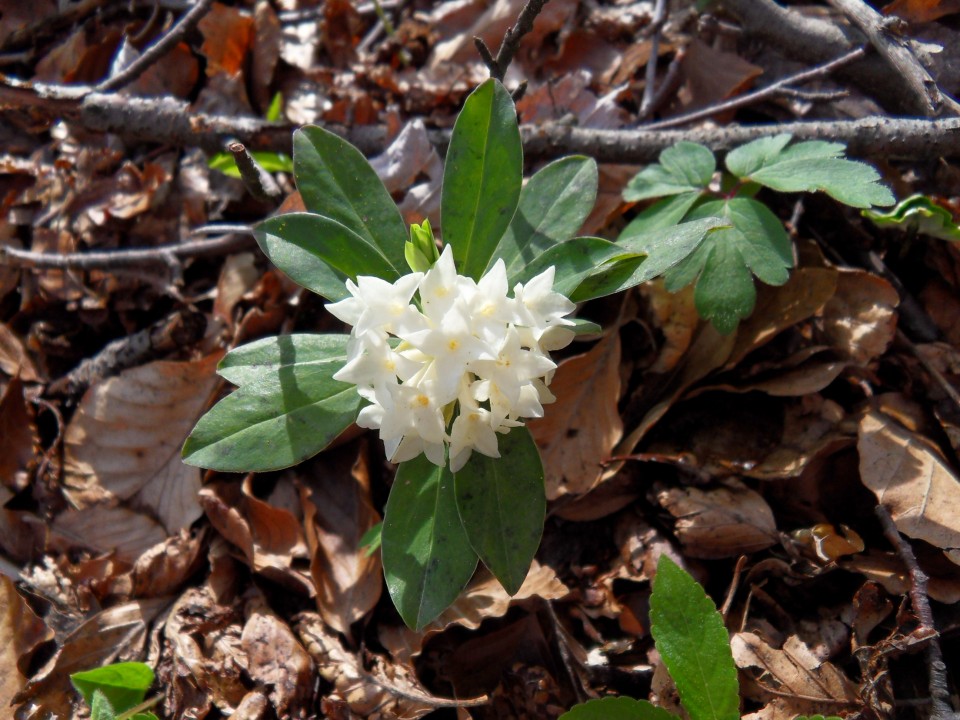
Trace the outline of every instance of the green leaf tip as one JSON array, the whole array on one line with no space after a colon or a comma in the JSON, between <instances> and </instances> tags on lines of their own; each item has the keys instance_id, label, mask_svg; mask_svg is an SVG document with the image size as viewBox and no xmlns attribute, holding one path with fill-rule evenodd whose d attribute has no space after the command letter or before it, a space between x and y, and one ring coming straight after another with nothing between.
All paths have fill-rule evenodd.
<instances>
[{"instance_id":1,"label":"green leaf tip","mask_svg":"<svg viewBox=\"0 0 960 720\"><path fill-rule=\"evenodd\" d=\"M436 263L440 255L429 219L425 219L422 224L412 224L410 230L410 239L405 242L404 253L407 264L413 272L426 272Z\"/></svg>"}]
</instances>

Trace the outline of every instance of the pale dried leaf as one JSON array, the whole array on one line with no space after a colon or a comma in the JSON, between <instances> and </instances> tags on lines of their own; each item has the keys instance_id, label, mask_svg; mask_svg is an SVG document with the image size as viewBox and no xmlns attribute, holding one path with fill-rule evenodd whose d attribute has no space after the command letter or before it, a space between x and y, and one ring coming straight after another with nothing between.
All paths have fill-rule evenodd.
<instances>
[{"instance_id":1,"label":"pale dried leaf","mask_svg":"<svg viewBox=\"0 0 960 720\"><path fill-rule=\"evenodd\" d=\"M862 271L843 271L838 274L836 292L823 309L822 330L826 341L857 364L865 364L884 353L895 335L897 323L896 309L899 303L899 297L892 285L881 277Z\"/></svg>"},{"instance_id":2,"label":"pale dried leaf","mask_svg":"<svg viewBox=\"0 0 960 720\"><path fill-rule=\"evenodd\" d=\"M201 470L183 464L180 455L182 443L205 408L216 385L215 368L220 356L219 352L196 362L158 361L123 372L118 376L97 383L88 390L65 433L65 480L71 500L80 508L113 497L128 501L151 512L172 533L188 526L202 514L196 497L201 481Z\"/></svg>"},{"instance_id":3,"label":"pale dried leaf","mask_svg":"<svg viewBox=\"0 0 960 720\"><path fill-rule=\"evenodd\" d=\"M960 548L960 481L939 453L918 435L911 432L881 413L869 411L861 421L858 443L861 480L876 495L878 502L888 509L898 529L910 537L921 539L945 551Z\"/></svg>"},{"instance_id":4,"label":"pale dried leaf","mask_svg":"<svg viewBox=\"0 0 960 720\"><path fill-rule=\"evenodd\" d=\"M866 553L843 559L839 565L848 571L859 573L880 584L892 595L907 595L912 587L907 568L901 559L892 553L884 553L877 551L870 551ZM944 553L943 565L948 567L935 569L924 564L923 569L929 577L928 593L931 598L939 602L950 605L960 602L960 581L953 563L960 564L957 558L948 553Z\"/></svg>"},{"instance_id":5,"label":"pale dried leaf","mask_svg":"<svg viewBox=\"0 0 960 720\"><path fill-rule=\"evenodd\" d=\"M724 486L705 490L694 487L678 487L661 490L657 495L657 501L676 519L675 530L687 556L708 559L737 556L761 550L776 544L779 540L772 510L760 494L747 487L741 482L732 478L724 481Z\"/></svg>"},{"instance_id":6,"label":"pale dried leaf","mask_svg":"<svg viewBox=\"0 0 960 720\"><path fill-rule=\"evenodd\" d=\"M26 351L21 341L17 336L7 325L0 323L0 370L11 377L19 375L20 379L26 382L35 382L39 379L36 368Z\"/></svg>"},{"instance_id":7,"label":"pale dried leaf","mask_svg":"<svg viewBox=\"0 0 960 720\"><path fill-rule=\"evenodd\" d=\"M8 709L13 698L23 687L27 679L23 671L27 669L27 663L20 664L37 645L53 637L53 633L46 626L32 611L16 590L13 582L5 575L0 574L0 708Z\"/></svg>"},{"instance_id":8,"label":"pale dried leaf","mask_svg":"<svg viewBox=\"0 0 960 720\"><path fill-rule=\"evenodd\" d=\"M368 554L361 542L363 535L381 520L371 498L369 473L363 446L352 468L344 467L344 463L312 462L307 471L317 479L302 488L307 537L312 556L311 572L317 591L317 609L329 626L346 635L350 635L350 626L373 609L380 597L382 589L382 569L379 553Z\"/></svg>"},{"instance_id":9,"label":"pale dried leaf","mask_svg":"<svg viewBox=\"0 0 960 720\"><path fill-rule=\"evenodd\" d=\"M564 495L585 493L598 482L602 470L601 463L609 457L613 448L622 436L623 428L617 406L620 394L620 341L617 332L612 332L587 353L569 358L560 363L550 388L558 400L546 408L545 417L530 422L529 427L540 448L544 464L547 499L553 500Z\"/></svg>"},{"instance_id":10,"label":"pale dried leaf","mask_svg":"<svg viewBox=\"0 0 960 720\"><path fill-rule=\"evenodd\" d=\"M421 173L432 177L441 177L443 163L428 135L423 121L418 118L407 123L399 134L382 154L370 160L370 164L375 170L389 192L395 193L407 190Z\"/></svg>"},{"instance_id":11,"label":"pale dried leaf","mask_svg":"<svg viewBox=\"0 0 960 720\"><path fill-rule=\"evenodd\" d=\"M51 525L52 542L57 545L63 544L67 547L85 547L101 553L115 553L119 560L132 564L144 553L167 538L167 533L163 527L149 517L126 508L97 505L81 510L69 510L57 516Z\"/></svg>"},{"instance_id":12,"label":"pale dried leaf","mask_svg":"<svg viewBox=\"0 0 960 720\"><path fill-rule=\"evenodd\" d=\"M132 593L139 598L164 596L170 594L180 587L190 576L198 570L204 559L201 553L203 533L191 535L185 530L175 535L149 549L138 558L132 571Z\"/></svg>"},{"instance_id":13,"label":"pale dried leaf","mask_svg":"<svg viewBox=\"0 0 960 720\"><path fill-rule=\"evenodd\" d=\"M254 288L260 276L260 272L256 267L254 253L238 253L227 257L221 270L217 285L216 295L213 311L214 316L222 321L227 327L232 328L234 324L234 308L244 295Z\"/></svg>"}]
</instances>

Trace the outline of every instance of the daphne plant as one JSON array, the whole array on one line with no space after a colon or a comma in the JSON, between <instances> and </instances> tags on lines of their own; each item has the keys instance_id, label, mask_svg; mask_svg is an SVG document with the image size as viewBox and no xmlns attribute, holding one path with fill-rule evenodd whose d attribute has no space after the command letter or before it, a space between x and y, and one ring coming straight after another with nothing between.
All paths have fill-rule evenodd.
<instances>
[{"instance_id":1,"label":"daphne plant","mask_svg":"<svg viewBox=\"0 0 960 720\"><path fill-rule=\"evenodd\" d=\"M546 507L542 462L525 420L540 417L553 397L548 387L556 363L549 356L580 332L601 329L573 316L577 301L612 293L655 276L670 266L669 250L648 266L644 247L655 241L677 249L678 260L725 221L707 217L618 243L591 237L573 237L593 207L598 188L595 161L576 155L548 164L523 184L521 140L513 101L498 80L488 80L469 96L451 134L441 196L442 253L428 220L407 230L396 205L368 162L355 147L319 127L304 127L294 135L294 175L307 212L274 216L256 227L257 242L272 262L296 282L329 300L328 311L352 327L349 334L299 334L266 338L230 351L218 367L222 377L239 387L203 415L183 448L188 464L229 472L269 471L289 467L319 452L352 424L378 430L388 459L399 464L385 510L381 539L383 567L392 600L409 627L422 628L451 603L474 574L479 557L511 595L519 590L541 538Z\"/></svg>"}]
</instances>

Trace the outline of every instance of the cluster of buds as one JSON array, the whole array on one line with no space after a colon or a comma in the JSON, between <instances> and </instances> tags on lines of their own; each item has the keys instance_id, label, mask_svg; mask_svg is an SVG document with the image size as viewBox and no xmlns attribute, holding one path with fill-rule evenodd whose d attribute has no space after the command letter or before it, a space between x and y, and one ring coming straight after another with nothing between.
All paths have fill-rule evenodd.
<instances>
[{"instance_id":1,"label":"cluster of buds","mask_svg":"<svg viewBox=\"0 0 960 720\"><path fill-rule=\"evenodd\" d=\"M358 394L369 402L359 413L357 425L378 430L389 460L400 463L423 453L432 463L443 467L448 453L451 471L461 470L473 451L499 458L497 434L522 425L524 419L543 416L543 405L555 399L547 386L556 366L548 352L564 347L573 339L572 322L564 317L576 308L564 295L553 291L554 267L515 288L510 298L505 266L501 259L478 281L457 274L450 245L431 257L432 234L426 227L431 243L419 242L416 255L408 249L408 260L415 271L391 283L375 277L362 276L345 284L352 297L326 306L334 316L352 326L347 363L333 378L356 385Z\"/></svg>"}]
</instances>

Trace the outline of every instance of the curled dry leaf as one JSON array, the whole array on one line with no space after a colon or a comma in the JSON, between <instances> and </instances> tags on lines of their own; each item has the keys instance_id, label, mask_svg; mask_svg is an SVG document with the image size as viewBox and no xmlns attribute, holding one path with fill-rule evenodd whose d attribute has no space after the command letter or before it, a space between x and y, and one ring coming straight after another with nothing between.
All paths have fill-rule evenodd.
<instances>
[{"instance_id":1,"label":"curled dry leaf","mask_svg":"<svg viewBox=\"0 0 960 720\"><path fill-rule=\"evenodd\" d=\"M811 715L822 711L824 707L839 708L856 706L859 702L856 687L836 666L817 658L807 645L794 635L788 637L781 648L773 647L757 634L749 632L739 632L731 637L731 647L737 668L752 671L751 682L742 686L742 693L751 699L768 703L763 709L746 717L756 720L792 720L798 715Z\"/></svg>"},{"instance_id":2,"label":"curled dry leaf","mask_svg":"<svg viewBox=\"0 0 960 720\"><path fill-rule=\"evenodd\" d=\"M331 463L330 458L310 463L305 470L311 476L301 488L308 544L311 552L311 573L317 592L317 608L327 625L348 636L351 625L373 609L380 597L382 589L382 569L379 553L368 554L361 543L364 533L382 520L371 499L369 472L363 446L351 468L340 462Z\"/></svg>"},{"instance_id":3,"label":"curled dry leaf","mask_svg":"<svg viewBox=\"0 0 960 720\"><path fill-rule=\"evenodd\" d=\"M661 490L657 494L657 500L676 520L675 531L688 556L707 559L737 556L761 550L776 544L779 540L772 510L761 495L734 478L730 478L720 487L704 490L694 487L680 487Z\"/></svg>"},{"instance_id":4,"label":"curled dry leaf","mask_svg":"<svg viewBox=\"0 0 960 720\"><path fill-rule=\"evenodd\" d=\"M896 309L899 303L899 296L891 284L882 278L864 271L845 271L838 274L836 292L823 309L822 332L827 342L855 363L863 365L883 354L893 339L896 331L897 321Z\"/></svg>"},{"instance_id":5,"label":"curled dry leaf","mask_svg":"<svg viewBox=\"0 0 960 720\"><path fill-rule=\"evenodd\" d=\"M198 570L204 559L201 553L203 547L202 532L192 536L185 530L152 547L137 559L131 574L132 585L131 591L134 596L139 598L158 597L171 594Z\"/></svg>"},{"instance_id":6,"label":"curled dry leaf","mask_svg":"<svg viewBox=\"0 0 960 720\"><path fill-rule=\"evenodd\" d=\"M902 427L891 418L876 411L869 411L861 421L858 441L861 481L876 495L878 502L888 509L898 529L910 537L921 539L946 551L960 549L960 481L937 451L921 437Z\"/></svg>"},{"instance_id":7,"label":"curled dry leaf","mask_svg":"<svg viewBox=\"0 0 960 720\"><path fill-rule=\"evenodd\" d=\"M122 500L149 511L171 533L187 527L202 514L196 496L201 484L201 471L182 463L180 451L183 441L204 409L217 383L215 368L221 354L217 353L198 361L190 362L158 361L122 372L118 376L96 383L84 395L77 412L65 431L65 452L64 479L68 495L76 507L85 508L98 502Z\"/></svg>"},{"instance_id":8,"label":"curled dry leaf","mask_svg":"<svg viewBox=\"0 0 960 720\"><path fill-rule=\"evenodd\" d=\"M617 405L620 394L620 341L617 332L612 332L587 353L569 358L560 363L551 384L551 390L557 397L557 402L550 406L544 417L530 422L529 427L540 448L545 470L547 499L553 500L564 495L585 493L597 483L602 472L601 463L609 457L613 448L622 436L623 428Z\"/></svg>"},{"instance_id":9,"label":"curled dry leaf","mask_svg":"<svg viewBox=\"0 0 960 720\"><path fill-rule=\"evenodd\" d=\"M0 485L9 489L19 491L26 487L29 482L28 469L35 457L38 449L39 440L31 409L24 396L24 385L16 376L7 386L0 397Z\"/></svg>"},{"instance_id":10,"label":"curled dry leaf","mask_svg":"<svg viewBox=\"0 0 960 720\"><path fill-rule=\"evenodd\" d=\"M27 679L25 672L27 669L29 656L36 646L54 636L46 626L32 611L16 590L13 582L4 575L0 574L0 643L0 708L8 709L14 697L23 687Z\"/></svg>"}]
</instances>

